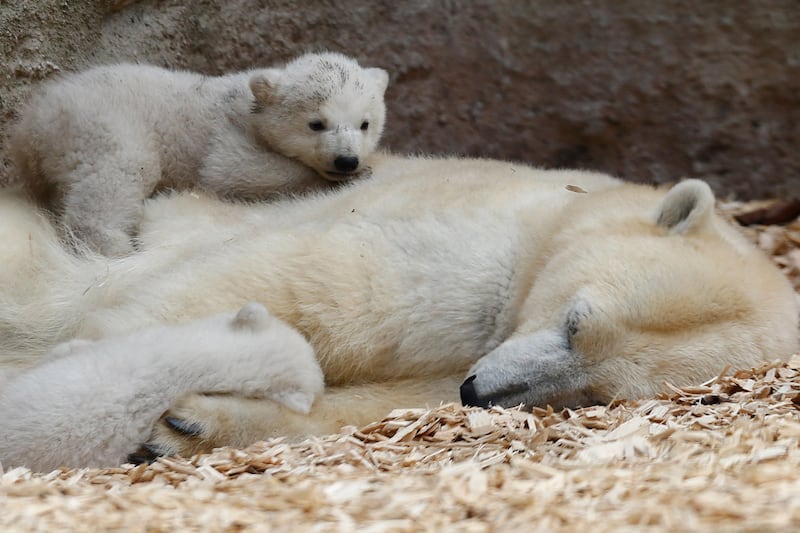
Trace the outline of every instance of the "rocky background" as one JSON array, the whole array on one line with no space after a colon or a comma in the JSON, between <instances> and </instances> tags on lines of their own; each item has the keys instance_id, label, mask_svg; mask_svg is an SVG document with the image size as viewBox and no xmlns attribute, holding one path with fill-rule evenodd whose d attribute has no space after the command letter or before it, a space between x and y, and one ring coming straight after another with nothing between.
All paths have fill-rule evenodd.
<instances>
[{"instance_id":1,"label":"rocky background","mask_svg":"<svg viewBox=\"0 0 800 533\"><path fill-rule=\"evenodd\" d=\"M4 149L4 132L15 119L18 106L41 79L100 63L135 61L214 74L277 63L303 52L325 49L340 51L390 71L392 80L388 94L389 119L384 145L396 151L477 155L524 161L547 167L578 167L601 170L633 180L660 183L687 177L706 178L722 196L743 198L800 196L800 3L796 0L664 0L646 3L635 0L577 1L471 0L139 0L0 0L0 182L14 181Z\"/></svg>"}]
</instances>

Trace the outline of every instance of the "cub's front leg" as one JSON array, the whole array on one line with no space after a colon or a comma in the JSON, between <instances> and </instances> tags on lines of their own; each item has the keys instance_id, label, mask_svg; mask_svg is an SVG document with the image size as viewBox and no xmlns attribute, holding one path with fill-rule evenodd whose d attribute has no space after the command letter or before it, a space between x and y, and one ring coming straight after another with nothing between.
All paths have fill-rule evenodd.
<instances>
[{"instance_id":1,"label":"cub's front leg","mask_svg":"<svg viewBox=\"0 0 800 533\"><path fill-rule=\"evenodd\" d=\"M202 189L223 197L248 200L261 200L272 199L285 194L305 193L309 191L330 188L332 184L313 169L296 160L271 151L240 132L230 127L219 130L211 139L209 152L203 161L199 171L198 184Z\"/></svg>"},{"instance_id":2,"label":"cub's front leg","mask_svg":"<svg viewBox=\"0 0 800 533\"><path fill-rule=\"evenodd\" d=\"M345 425L361 426L380 419L396 408L436 407L444 402L458 401L459 386L464 377L462 371L449 376L418 378L329 388L316 400L307 415L265 398L249 398L238 395L220 394L189 394L181 397L157 423L149 440L130 459L134 462L148 461L162 455L179 455L187 457L223 446L245 447L257 441L280 436L298 439L308 436L336 433Z\"/></svg>"}]
</instances>

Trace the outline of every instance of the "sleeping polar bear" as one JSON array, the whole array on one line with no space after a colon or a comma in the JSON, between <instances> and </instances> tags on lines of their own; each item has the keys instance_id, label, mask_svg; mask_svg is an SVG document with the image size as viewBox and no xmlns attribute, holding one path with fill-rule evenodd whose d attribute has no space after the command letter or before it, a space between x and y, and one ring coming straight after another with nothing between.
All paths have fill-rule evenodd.
<instances>
[{"instance_id":1,"label":"sleeping polar bear","mask_svg":"<svg viewBox=\"0 0 800 533\"><path fill-rule=\"evenodd\" d=\"M318 434L377 419L393 408L432 405L461 398L467 404L576 406L655 394L668 382L680 385L706 380L727 366L746 367L792 354L797 348L797 310L793 290L769 260L714 214L714 198L706 183L689 179L666 193L594 173L538 170L523 165L479 160L407 158L385 155L374 163L372 178L300 201L268 205L236 205L188 192L149 201L141 229L142 252L118 259L69 254L46 219L18 194L1 195L0 344L0 461L38 468L119 463L136 450L135 460L176 452L185 455L223 445L244 445L269 436ZM277 317L266 325L267 338L284 339L295 328L305 337L265 347L265 336L232 329L232 313L255 299ZM118 419L111 425L97 405L124 406L127 423L146 442L110 443L121 432ZM258 368L258 356L275 366L275 375L256 386L264 370L248 370L239 387L230 368ZM244 337L214 346L215 333ZM300 377L287 387L285 363ZM102 382L116 384L97 394L90 394ZM326 389L313 376L321 367ZM317 357L305 357L307 340Z\"/></svg>"}]
</instances>

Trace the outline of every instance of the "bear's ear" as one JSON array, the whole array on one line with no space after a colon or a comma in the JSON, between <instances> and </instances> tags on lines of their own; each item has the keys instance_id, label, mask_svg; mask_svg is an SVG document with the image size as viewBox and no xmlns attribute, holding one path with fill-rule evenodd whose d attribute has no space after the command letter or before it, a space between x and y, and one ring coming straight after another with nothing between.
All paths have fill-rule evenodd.
<instances>
[{"instance_id":1,"label":"bear's ear","mask_svg":"<svg viewBox=\"0 0 800 533\"><path fill-rule=\"evenodd\" d=\"M243 306L233 319L232 325L234 329L241 330L261 331L265 329L272 323L273 317L263 305L254 301Z\"/></svg>"},{"instance_id":2,"label":"bear's ear","mask_svg":"<svg viewBox=\"0 0 800 533\"><path fill-rule=\"evenodd\" d=\"M581 330L581 324L592 312L591 306L584 296L580 293L574 297L567 310L565 319L562 327L564 336L570 349L573 349L573 338Z\"/></svg>"},{"instance_id":3,"label":"bear's ear","mask_svg":"<svg viewBox=\"0 0 800 533\"><path fill-rule=\"evenodd\" d=\"M697 232L709 226L714 209L715 199L712 191L708 184L701 180L689 179L674 186L662 201L657 211L656 220L657 225L666 228L670 234L685 234Z\"/></svg>"},{"instance_id":4,"label":"bear's ear","mask_svg":"<svg viewBox=\"0 0 800 533\"><path fill-rule=\"evenodd\" d=\"M275 69L267 69L252 76L249 81L249 86L251 91L254 96L257 103L262 104L269 103L275 94L275 89L277 88L280 76L280 72Z\"/></svg>"},{"instance_id":5,"label":"bear's ear","mask_svg":"<svg viewBox=\"0 0 800 533\"><path fill-rule=\"evenodd\" d=\"M372 77L376 84L381 94L385 93L388 86L389 78L388 72L383 69L379 68L370 68L366 70L371 77Z\"/></svg>"}]
</instances>

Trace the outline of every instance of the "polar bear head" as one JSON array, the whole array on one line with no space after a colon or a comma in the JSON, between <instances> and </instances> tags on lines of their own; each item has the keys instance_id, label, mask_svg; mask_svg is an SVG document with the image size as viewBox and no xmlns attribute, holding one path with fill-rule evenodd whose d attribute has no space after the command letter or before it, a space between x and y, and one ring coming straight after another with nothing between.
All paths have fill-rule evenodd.
<instances>
[{"instance_id":1,"label":"polar bear head","mask_svg":"<svg viewBox=\"0 0 800 533\"><path fill-rule=\"evenodd\" d=\"M312 168L325 178L334 181L344 180L363 172L365 158L376 149L384 128L385 114L384 94L388 84L388 72L379 68L362 68L356 61L339 53L305 54L281 68L260 70L253 73L249 83L254 98L253 117L256 130L263 140L275 151L295 159Z\"/></svg>"},{"instance_id":2,"label":"polar bear head","mask_svg":"<svg viewBox=\"0 0 800 533\"><path fill-rule=\"evenodd\" d=\"M770 261L714 212L714 197L706 182L688 179L666 193L639 186L628 185L605 192L587 194L574 201L558 222L545 266L537 272L511 337L472 366L461 390L463 403L475 405L577 406L650 396L664 390L666 383L679 386L695 384L699 376L714 378L727 367L738 369L789 356L798 349L798 311L792 287Z\"/></svg>"}]
</instances>

